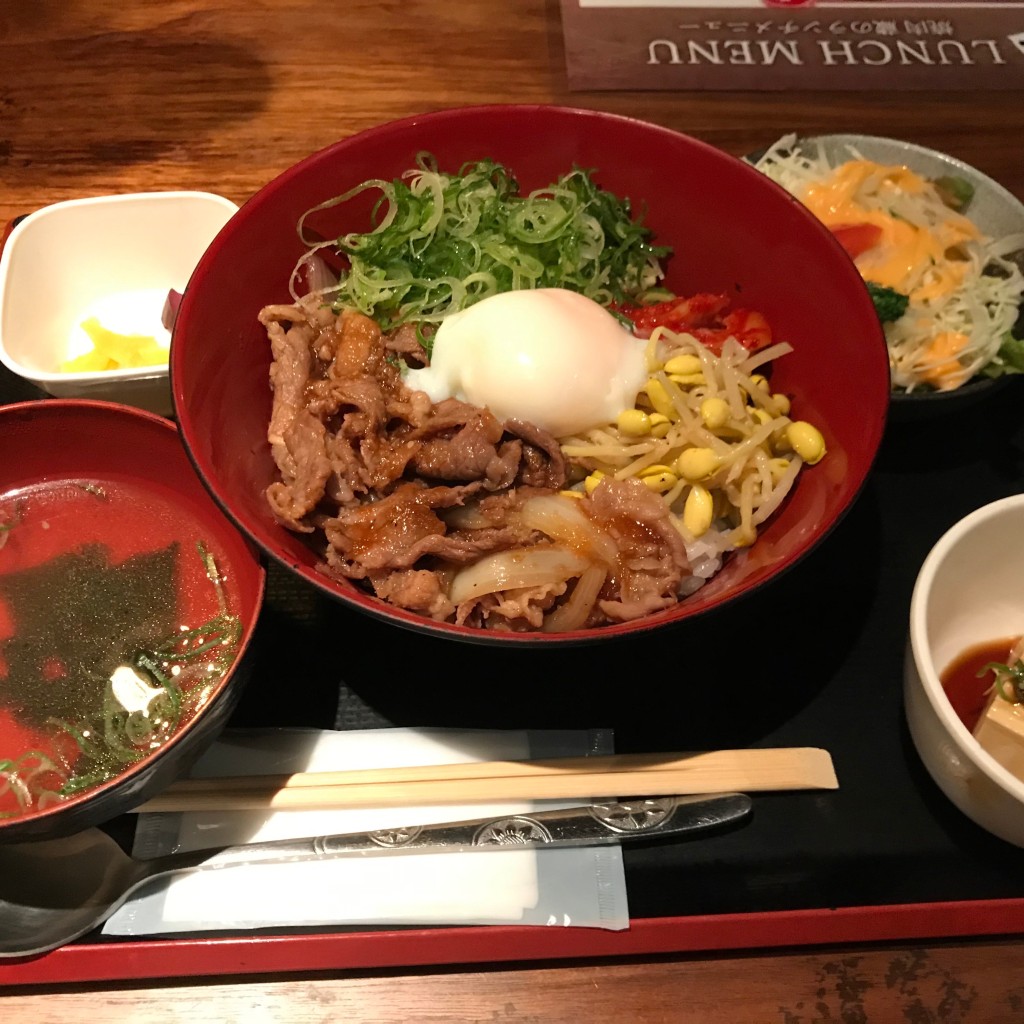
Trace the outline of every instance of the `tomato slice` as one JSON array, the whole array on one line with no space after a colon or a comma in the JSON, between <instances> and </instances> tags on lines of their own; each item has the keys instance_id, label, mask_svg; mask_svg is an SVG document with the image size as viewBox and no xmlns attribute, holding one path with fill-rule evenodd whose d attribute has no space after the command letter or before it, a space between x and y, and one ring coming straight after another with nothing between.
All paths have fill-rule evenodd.
<instances>
[{"instance_id":1,"label":"tomato slice","mask_svg":"<svg viewBox=\"0 0 1024 1024\"><path fill-rule=\"evenodd\" d=\"M728 306L729 296L705 293L700 293L687 298L676 298L648 305L620 307L620 311L633 322L638 330L649 333L657 327L663 327L676 331L681 331L710 326L718 322L718 315Z\"/></svg>"},{"instance_id":2,"label":"tomato slice","mask_svg":"<svg viewBox=\"0 0 1024 1024\"><path fill-rule=\"evenodd\" d=\"M722 345L728 337L734 337L752 353L771 344L771 332L765 317L755 311L739 309L723 314L730 302L727 294L699 293L687 298L677 298L645 306L621 306L618 311L631 320L638 335L647 337L659 326L673 331L690 333L716 354L720 354Z\"/></svg>"},{"instance_id":3,"label":"tomato slice","mask_svg":"<svg viewBox=\"0 0 1024 1024\"><path fill-rule=\"evenodd\" d=\"M835 225L829 229L850 257L855 259L860 255L875 246L881 241L882 229L877 225L866 223Z\"/></svg>"}]
</instances>

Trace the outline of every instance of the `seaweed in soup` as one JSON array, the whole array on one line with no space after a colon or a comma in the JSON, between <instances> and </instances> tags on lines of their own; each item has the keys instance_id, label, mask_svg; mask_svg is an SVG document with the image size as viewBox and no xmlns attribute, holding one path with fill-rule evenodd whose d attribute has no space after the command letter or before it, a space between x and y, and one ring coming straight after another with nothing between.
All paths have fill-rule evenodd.
<instances>
[{"instance_id":1,"label":"seaweed in soup","mask_svg":"<svg viewBox=\"0 0 1024 1024\"><path fill-rule=\"evenodd\" d=\"M97 543L56 557L38 566L0 577L0 595L7 603L14 622L14 635L0 645L0 655L7 664L6 677L0 676L0 699L22 723L38 727L55 719L75 721L92 708L100 708L107 683L117 666L130 662L137 651L173 634L177 616L175 576L180 545L173 543L160 550L134 556L119 564L110 564L108 549Z\"/></svg>"},{"instance_id":2,"label":"seaweed in soup","mask_svg":"<svg viewBox=\"0 0 1024 1024\"><path fill-rule=\"evenodd\" d=\"M176 542L114 562L107 545L92 542L0 577L0 602L7 607L8 635L0 647L0 817L17 816L87 790L114 777L164 744L201 708L234 662L241 635L241 620L231 610L223 576L204 541ZM216 611L198 625L188 624L192 607L213 606Z\"/></svg>"}]
</instances>

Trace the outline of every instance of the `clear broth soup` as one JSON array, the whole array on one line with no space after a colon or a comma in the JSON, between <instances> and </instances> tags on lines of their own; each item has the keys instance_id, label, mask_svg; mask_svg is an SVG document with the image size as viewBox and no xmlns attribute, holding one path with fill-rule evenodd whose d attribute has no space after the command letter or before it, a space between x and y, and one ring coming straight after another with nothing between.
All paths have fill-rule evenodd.
<instances>
[{"instance_id":1,"label":"clear broth soup","mask_svg":"<svg viewBox=\"0 0 1024 1024\"><path fill-rule=\"evenodd\" d=\"M117 776L167 742L202 708L237 656L241 631L237 595L224 558L203 534L200 518L182 511L182 496L118 480L91 479L38 484L0 495L0 817L20 817L92 789Z\"/></svg>"}]
</instances>

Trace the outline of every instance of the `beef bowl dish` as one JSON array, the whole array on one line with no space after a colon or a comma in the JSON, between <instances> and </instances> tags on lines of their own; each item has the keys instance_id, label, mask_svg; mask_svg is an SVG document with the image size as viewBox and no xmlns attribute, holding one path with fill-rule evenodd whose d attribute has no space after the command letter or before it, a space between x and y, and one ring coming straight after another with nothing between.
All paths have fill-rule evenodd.
<instances>
[{"instance_id":1,"label":"beef bowl dish","mask_svg":"<svg viewBox=\"0 0 1024 1024\"><path fill-rule=\"evenodd\" d=\"M0 842L68 834L129 812L181 775L223 728L246 682L251 640L262 602L265 572L258 551L227 519L197 479L173 424L159 416L118 404L76 399L46 399L13 404L0 408L0 435L4 456L0 470Z\"/></svg>"},{"instance_id":2,"label":"beef bowl dish","mask_svg":"<svg viewBox=\"0 0 1024 1024\"><path fill-rule=\"evenodd\" d=\"M443 111L384 125L341 141L289 169L251 198L212 243L185 290L171 342L172 396L184 443L210 492L244 532L280 564L354 608L410 629L486 644L589 642L655 629L713 609L768 583L814 548L854 501L877 454L889 404L888 366L883 332L857 269L827 229L784 190L738 159L676 132L629 118L558 107L486 106Z\"/></svg>"}]
</instances>

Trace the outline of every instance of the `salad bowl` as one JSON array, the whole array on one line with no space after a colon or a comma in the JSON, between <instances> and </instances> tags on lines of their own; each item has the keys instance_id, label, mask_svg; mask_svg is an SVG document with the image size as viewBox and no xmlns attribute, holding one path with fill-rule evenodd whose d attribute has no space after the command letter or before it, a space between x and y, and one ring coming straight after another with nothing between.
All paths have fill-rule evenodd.
<instances>
[{"instance_id":1,"label":"salad bowl","mask_svg":"<svg viewBox=\"0 0 1024 1024\"><path fill-rule=\"evenodd\" d=\"M1009 190L976 167L948 153L912 141L857 133L834 133L790 138L749 157L750 162L778 181L787 157L777 160L780 152L809 158L833 169L853 159L863 159L885 167L905 168L929 182L942 183L951 202L985 237L994 240L989 250L1008 260L1015 275L1024 269L1024 203ZM971 410L1024 372L1024 323L1019 312L1006 317L1004 343L991 362L955 386L903 386L894 378L892 398L892 419L901 422L925 420L933 416ZM1003 272L994 266L985 270L993 274Z\"/></svg>"}]
</instances>

